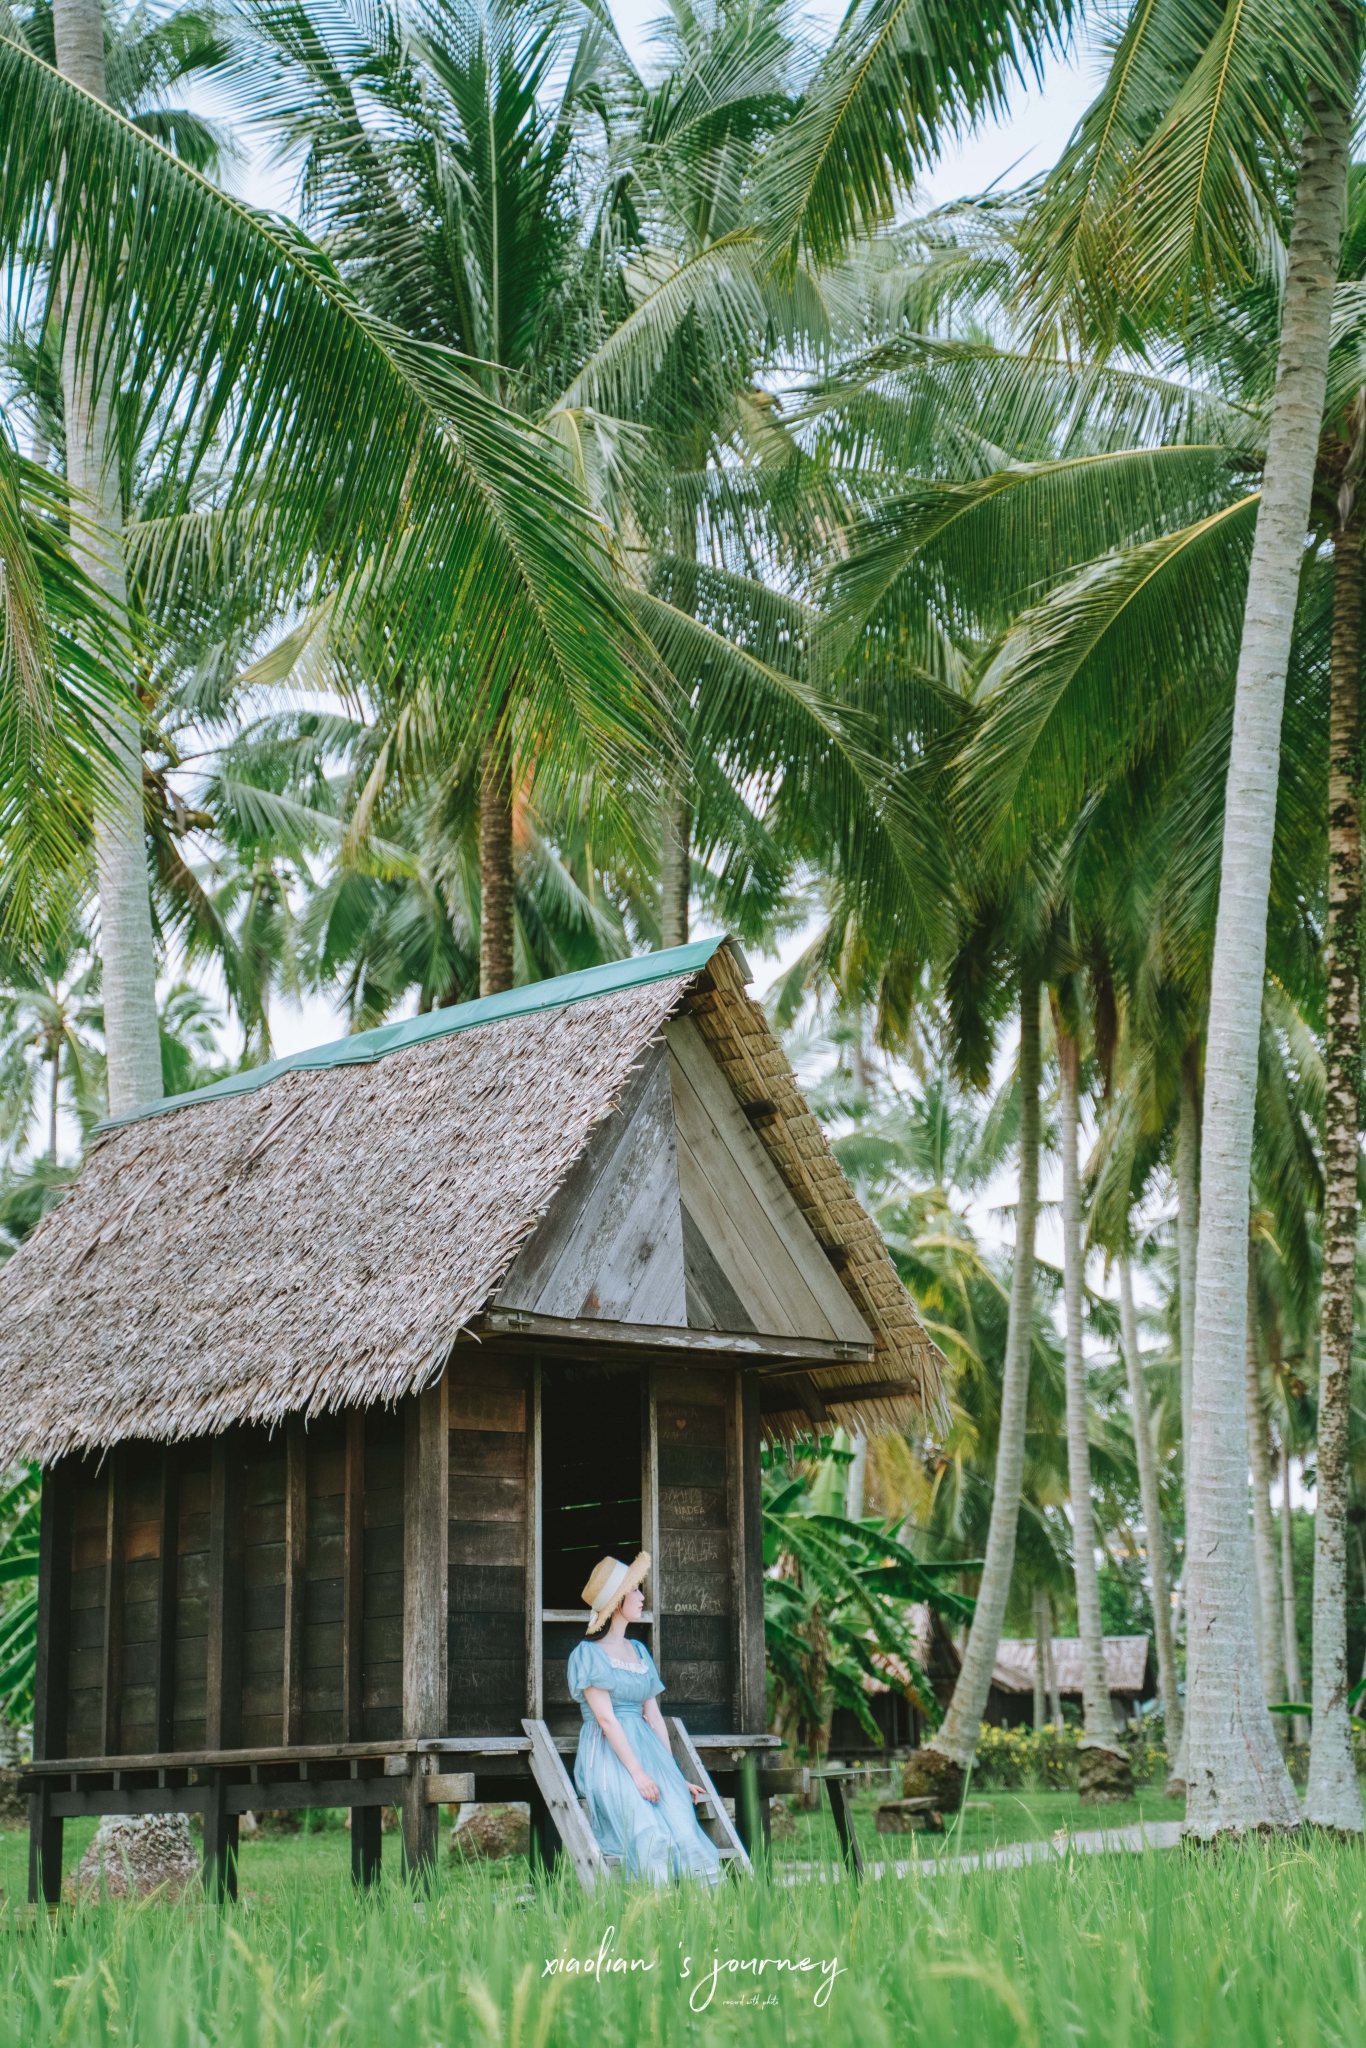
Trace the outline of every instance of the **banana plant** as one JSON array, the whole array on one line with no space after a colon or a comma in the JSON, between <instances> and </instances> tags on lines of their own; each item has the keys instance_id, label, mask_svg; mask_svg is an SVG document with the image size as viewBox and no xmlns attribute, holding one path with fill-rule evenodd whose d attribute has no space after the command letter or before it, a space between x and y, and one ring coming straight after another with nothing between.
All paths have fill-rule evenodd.
<instances>
[{"instance_id":1,"label":"banana plant","mask_svg":"<svg viewBox=\"0 0 1366 2048\"><path fill-rule=\"evenodd\" d=\"M31 1463L0 1497L0 1585L8 1589L0 1622L0 1709L11 1723L21 1727L32 1719L37 1642L40 1467Z\"/></svg>"},{"instance_id":2,"label":"banana plant","mask_svg":"<svg viewBox=\"0 0 1366 2048\"><path fill-rule=\"evenodd\" d=\"M873 1744L883 1740L870 1709L868 1682L887 1684L890 1673L920 1711L937 1723L940 1709L920 1661L910 1607L924 1604L956 1624L971 1622L974 1601L942 1584L943 1576L980 1568L957 1560L926 1565L875 1517L856 1521L841 1513L822 1512L814 1505L813 1486L826 1467L852 1458L828 1436L765 1454L762 1515L766 1651L778 1723L815 1758L832 1708L851 1709Z\"/></svg>"}]
</instances>

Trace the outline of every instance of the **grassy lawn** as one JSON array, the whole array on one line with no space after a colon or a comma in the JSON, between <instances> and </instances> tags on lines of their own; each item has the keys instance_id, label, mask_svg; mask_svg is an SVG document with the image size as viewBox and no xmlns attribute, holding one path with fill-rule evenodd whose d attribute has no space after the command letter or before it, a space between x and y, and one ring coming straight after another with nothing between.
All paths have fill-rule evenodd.
<instances>
[{"instance_id":1,"label":"grassy lawn","mask_svg":"<svg viewBox=\"0 0 1366 2048\"><path fill-rule=\"evenodd\" d=\"M0 2040L27 2048L321 2048L328 2043L393 2048L626 2048L742 2042L785 2048L845 2042L864 2048L1078 2044L1083 2048L1218 2048L1366 2048L1366 1857L1360 1849L1315 1841L1054 1861L1018 1871L957 1873L869 1884L725 1885L718 1895L616 1888L592 1902L567 1880L532 1889L512 1867L474 1871L445 1860L431 1895L419 1897L391 1876L366 1900L350 1890L346 1835L335 1827L317 1836L253 1840L243 1849L243 1902L221 1913L200 1903L103 1905L0 1917ZM6 1891L19 1889L21 1836L0 1840ZM70 1863L89 1830L72 1827ZM1034 1811L1037 1829L1066 1807Z\"/></svg>"}]
</instances>

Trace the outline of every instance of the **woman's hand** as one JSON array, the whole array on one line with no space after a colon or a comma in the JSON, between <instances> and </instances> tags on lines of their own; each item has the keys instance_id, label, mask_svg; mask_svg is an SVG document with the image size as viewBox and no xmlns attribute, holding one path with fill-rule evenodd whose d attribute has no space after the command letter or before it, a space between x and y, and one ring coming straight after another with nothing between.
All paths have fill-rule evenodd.
<instances>
[{"instance_id":1,"label":"woman's hand","mask_svg":"<svg viewBox=\"0 0 1366 2048\"><path fill-rule=\"evenodd\" d=\"M707 1796L703 1787L686 1780L687 1788L692 1796L695 1805L700 1804Z\"/></svg>"},{"instance_id":2,"label":"woman's hand","mask_svg":"<svg viewBox=\"0 0 1366 2048\"><path fill-rule=\"evenodd\" d=\"M642 1797L651 1803L658 1803L660 1795L657 1783L642 1771L638 1770L633 1773L633 1781Z\"/></svg>"}]
</instances>

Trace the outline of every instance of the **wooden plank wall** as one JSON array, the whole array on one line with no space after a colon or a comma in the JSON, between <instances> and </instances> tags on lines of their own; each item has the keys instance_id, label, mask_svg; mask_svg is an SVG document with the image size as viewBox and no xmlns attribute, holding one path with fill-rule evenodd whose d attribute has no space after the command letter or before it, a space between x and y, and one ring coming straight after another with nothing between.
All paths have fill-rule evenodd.
<instances>
[{"instance_id":1,"label":"wooden plank wall","mask_svg":"<svg viewBox=\"0 0 1366 2048\"><path fill-rule=\"evenodd\" d=\"M243 1582L240 1744L249 1747L279 1744L282 1729L285 1626L286 1443L284 1432L255 1431L243 1434ZM231 1674L225 1670L225 1682L231 1684Z\"/></svg>"},{"instance_id":2,"label":"wooden plank wall","mask_svg":"<svg viewBox=\"0 0 1366 2048\"><path fill-rule=\"evenodd\" d=\"M659 1594L664 1606L659 1625L660 1667L667 1688L666 1711L681 1718L692 1733L723 1733L735 1727L734 1590L730 1528L728 1428L735 1384L734 1373L659 1367L655 1376L658 1449Z\"/></svg>"},{"instance_id":3,"label":"wooden plank wall","mask_svg":"<svg viewBox=\"0 0 1366 2048\"><path fill-rule=\"evenodd\" d=\"M373 1410L365 1415L365 1467L362 1622L361 1740L396 1740L401 1736L403 1703L404 1503L405 1420L402 1411Z\"/></svg>"},{"instance_id":4,"label":"wooden plank wall","mask_svg":"<svg viewBox=\"0 0 1366 2048\"><path fill-rule=\"evenodd\" d=\"M589 1317L683 1327L687 1323L682 1234L668 1052L659 1044L649 1052L614 1114L597 1127L575 1170L510 1271L497 1296L498 1305L569 1318Z\"/></svg>"},{"instance_id":5,"label":"wooden plank wall","mask_svg":"<svg viewBox=\"0 0 1366 2048\"><path fill-rule=\"evenodd\" d=\"M106 1589L109 1557L109 1484L107 1467L93 1458L71 1462L67 1468L71 1490L71 1547L70 1620L67 1678L66 1746L68 1755L96 1754L100 1751L103 1729Z\"/></svg>"},{"instance_id":6,"label":"wooden plank wall","mask_svg":"<svg viewBox=\"0 0 1366 2048\"><path fill-rule=\"evenodd\" d=\"M208 1613L208 1579L211 1478L211 1452L208 1442L198 1441L185 1445L179 1456L179 1496L176 1518L177 1566L175 1590L173 1707L171 1747L176 1750L197 1750L205 1746Z\"/></svg>"},{"instance_id":7,"label":"wooden plank wall","mask_svg":"<svg viewBox=\"0 0 1366 2048\"><path fill-rule=\"evenodd\" d=\"M526 1649L528 1406L529 1365L483 1361L452 1368L448 1377L449 1472L448 1635L448 1733L517 1732L527 1708Z\"/></svg>"},{"instance_id":8,"label":"wooden plank wall","mask_svg":"<svg viewBox=\"0 0 1366 2048\"><path fill-rule=\"evenodd\" d=\"M120 1481L126 1490L121 1521L122 1547L122 1627L118 1665L117 1720L112 1732L116 1752L146 1753L157 1749L158 1663L162 1531L161 1516L163 1455L159 1446L136 1444L125 1447Z\"/></svg>"},{"instance_id":9,"label":"wooden plank wall","mask_svg":"<svg viewBox=\"0 0 1366 2048\"><path fill-rule=\"evenodd\" d=\"M867 1343L868 1332L769 1154L746 1119L696 1024L687 1017L671 1020L663 1030L670 1049L679 1182L691 1272L689 1321L732 1323L737 1300L747 1319L741 1326L775 1334Z\"/></svg>"},{"instance_id":10,"label":"wooden plank wall","mask_svg":"<svg viewBox=\"0 0 1366 2048\"><path fill-rule=\"evenodd\" d=\"M307 1745L347 1740L343 1730L344 1680L343 1668L346 1423L343 1417L325 1417L311 1424L304 1434L306 1521L303 1537L303 1579L301 1607L301 1684L297 1740Z\"/></svg>"},{"instance_id":11,"label":"wooden plank wall","mask_svg":"<svg viewBox=\"0 0 1366 2048\"><path fill-rule=\"evenodd\" d=\"M62 1468L65 1639L54 1733L70 1756L395 1739L404 1734L405 1412L380 1410L173 1446L125 1444L112 1459L71 1461ZM738 1475L757 1449L757 1398L733 1371L655 1366L630 1404L628 1430L639 1433L646 1540L656 1552L659 1623L639 1631L656 1649L669 1690L667 1705L697 1733L721 1732L762 1718L762 1667L746 1649L756 1614L757 1482L742 1488ZM559 1731L578 1727L565 1670L583 1623L540 1623L535 1529L537 1447L531 1430L537 1367L530 1361L481 1358L452 1372L444 1397L448 1462L445 1731L452 1734L513 1733L536 1703ZM529 1629L543 1653L542 1702L528 1658ZM553 1470L558 1450L553 1440L540 1444L539 1461Z\"/></svg>"}]
</instances>

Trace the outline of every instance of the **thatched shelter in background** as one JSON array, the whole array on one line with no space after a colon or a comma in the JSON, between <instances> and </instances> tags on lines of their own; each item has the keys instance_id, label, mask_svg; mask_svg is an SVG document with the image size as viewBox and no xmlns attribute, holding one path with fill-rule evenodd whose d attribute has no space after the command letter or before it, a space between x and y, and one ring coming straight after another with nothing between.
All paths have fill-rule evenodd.
<instances>
[{"instance_id":1,"label":"thatched shelter in background","mask_svg":"<svg viewBox=\"0 0 1366 2048\"><path fill-rule=\"evenodd\" d=\"M599 1554L652 1552L645 1622L683 1742L735 1763L766 1746L759 1499L760 1439L829 1427L894 1430L940 1405L939 1357L793 1079L730 942L712 941L572 975L362 1034L108 1124L69 1194L0 1277L0 1452L39 1458L45 1468L33 1878L51 1897L67 1813L202 1809L215 1882L229 1883L237 1812L263 1804L351 1805L357 1873L373 1869L380 1804L402 1803L409 1857L430 1855L438 1800L526 1783L545 1851L563 1836L590 1882L593 1858L558 1755L577 1723L563 1673L583 1620L577 1591Z\"/></svg>"}]
</instances>

